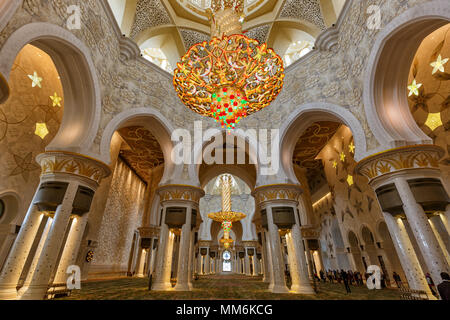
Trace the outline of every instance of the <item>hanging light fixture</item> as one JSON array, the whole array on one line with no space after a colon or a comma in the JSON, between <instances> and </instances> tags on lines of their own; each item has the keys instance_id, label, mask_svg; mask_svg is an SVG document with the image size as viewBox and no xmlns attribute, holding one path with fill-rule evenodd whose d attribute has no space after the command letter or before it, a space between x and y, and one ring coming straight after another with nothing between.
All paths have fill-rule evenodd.
<instances>
[{"instance_id":1,"label":"hanging light fixture","mask_svg":"<svg viewBox=\"0 0 450 320\"><path fill-rule=\"evenodd\" d=\"M277 54L264 43L260 44L257 40L249 38L242 34L244 0L212 0L210 12L211 16L211 33L212 39L192 46L177 65L174 75L173 81L175 89L179 97L188 108L204 116L211 117L224 128L233 129L243 118L268 106L276 97L282 89L284 76L283 61Z\"/></svg>"},{"instance_id":2,"label":"hanging light fixture","mask_svg":"<svg viewBox=\"0 0 450 320\"><path fill-rule=\"evenodd\" d=\"M213 220L221 223L222 228L224 232L224 236L220 241L227 250L234 241L230 238L230 232L232 228L232 223L239 221L245 218L247 216L243 213L235 212L231 211L231 181L232 177L230 175L226 174L220 177L222 185L222 211L214 213L209 213L208 217Z\"/></svg>"}]
</instances>

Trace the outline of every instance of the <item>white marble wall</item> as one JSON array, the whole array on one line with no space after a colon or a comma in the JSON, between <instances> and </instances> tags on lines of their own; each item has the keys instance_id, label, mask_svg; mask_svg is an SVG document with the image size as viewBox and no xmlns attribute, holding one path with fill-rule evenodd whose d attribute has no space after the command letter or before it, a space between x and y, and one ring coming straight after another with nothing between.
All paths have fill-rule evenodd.
<instances>
[{"instance_id":1,"label":"white marble wall","mask_svg":"<svg viewBox=\"0 0 450 320\"><path fill-rule=\"evenodd\" d=\"M143 198L145 190L145 185L129 168L123 161L119 160L116 167L98 238L98 247L95 251L94 257L90 271L90 275L99 277L99 273L126 273L128 261L132 244L134 231L141 225L143 210Z\"/></svg>"}]
</instances>

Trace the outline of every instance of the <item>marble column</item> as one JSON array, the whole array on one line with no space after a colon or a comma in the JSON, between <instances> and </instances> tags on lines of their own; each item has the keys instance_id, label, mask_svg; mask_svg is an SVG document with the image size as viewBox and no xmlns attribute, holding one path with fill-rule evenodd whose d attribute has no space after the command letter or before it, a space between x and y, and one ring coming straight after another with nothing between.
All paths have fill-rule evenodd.
<instances>
[{"instance_id":1,"label":"marble column","mask_svg":"<svg viewBox=\"0 0 450 320\"><path fill-rule=\"evenodd\" d=\"M441 212L439 215L446 229L448 234L450 234L450 203L448 206L447 204L446 210L445 212Z\"/></svg>"},{"instance_id":2,"label":"marble column","mask_svg":"<svg viewBox=\"0 0 450 320\"><path fill-rule=\"evenodd\" d=\"M254 254L251 258L252 272L252 276L256 276L258 275L257 272L257 266L256 261L257 257L256 248L254 248Z\"/></svg>"},{"instance_id":3,"label":"marble column","mask_svg":"<svg viewBox=\"0 0 450 320\"><path fill-rule=\"evenodd\" d=\"M304 253L306 257L306 266L307 272L309 276L310 280L312 280L314 276L314 270L312 265L311 252L309 246L308 240L306 239L305 238L303 242L304 244Z\"/></svg>"},{"instance_id":4,"label":"marble column","mask_svg":"<svg viewBox=\"0 0 450 320\"><path fill-rule=\"evenodd\" d=\"M289 291L286 286L285 278L284 265L284 260L282 255L280 239L278 228L274 223L272 212L272 207L268 205L267 210L267 214L268 226L270 238L270 248L272 257L273 267L273 273L274 285L271 292L278 293L288 293Z\"/></svg>"},{"instance_id":5,"label":"marble column","mask_svg":"<svg viewBox=\"0 0 450 320\"><path fill-rule=\"evenodd\" d=\"M195 265L195 259L194 246L195 236L195 232L191 231L190 238L189 253L188 272L188 282L189 290L192 290L193 288L192 280L193 280Z\"/></svg>"},{"instance_id":6,"label":"marble column","mask_svg":"<svg viewBox=\"0 0 450 320\"><path fill-rule=\"evenodd\" d=\"M177 291L189 291L190 289L188 282L189 280L189 265L190 255L191 233L191 227L192 207L189 206L186 211L186 218L185 223L182 227L180 242L178 261L177 281L176 285L174 289Z\"/></svg>"},{"instance_id":7,"label":"marble column","mask_svg":"<svg viewBox=\"0 0 450 320\"><path fill-rule=\"evenodd\" d=\"M205 275L209 275L210 273L210 249L208 246L207 251L207 253L204 258L205 259L204 262L204 267L205 271L204 273Z\"/></svg>"},{"instance_id":8,"label":"marble column","mask_svg":"<svg viewBox=\"0 0 450 320\"><path fill-rule=\"evenodd\" d=\"M268 231L265 231L266 246L267 258L267 264L268 272L267 276L268 276L269 288L270 292L272 290L275 284L274 283L273 269L272 256L270 242L270 235Z\"/></svg>"},{"instance_id":9,"label":"marble column","mask_svg":"<svg viewBox=\"0 0 450 320\"><path fill-rule=\"evenodd\" d=\"M139 248L138 254L138 258L136 264L136 269L135 276L139 278L143 278L145 276L144 274L144 270L145 264L147 257L147 250L143 248Z\"/></svg>"},{"instance_id":10,"label":"marble column","mask_svg":"<svg viewBox=\"0 0 450 320\"><path fill-rule=\"evenodd\" d=\"M320 240L318 240L319 244L319 247L317 251L318 256L320 264L320 270L318 271L323 270L325 273L326 271L325 266L323 261L322 252L320 245Z\"/></svg>"},{"instance_id":11,"label":"marble column","mask_svg":"<svg viewBox=\"0 0 450 320\"><path fill-rule=\"evenodd\" d=\"M29 285L20 297L20 299L29 300L43 299L47 291L49 280L57 262L58 257L63 244L64 237L69 223L72 212L74 200L80 184L76 181L71 181L68 186L62 202L57 208L55 213L53 222L37 265Z\"/></svg>"},{"instance_id":12,"label":"marble column","mask_svg":"<svg viewBox=\"0 0 450 320\"><path fill-rule=\"evenodd\" d=\"M33 203L34 201L34 197L33 199L24 220L17 237L0 274L0 300L11 300L17 298L17 292L16 288L18 284L22 271L25 265L40 225L44 216Z\"/></svg>"},{"instance_id":13,"label":"marble column","mask_svg":"<svg viewBox=\"0 0 450 320\"><path fill-rule=\"evenodd\" d=\"M448 264L450 264L450 236L447 231L440 217L441 216L432 216L429 220L430 226L431 226L436 238L437 239L446 258Z\"/></svg>"},{"instance_id":14,"label":"marble column","mask_svg":"<svg viewBox=\"0 0 450 320\"><path fill-rule=\"evenodd\" d=\"M45 217L43 223L45 223L44 229L42 231L38 236L36 240L39 239L39 242L34 252L34 256L30 265L28 269L27 275L23 284L19 292L19 296L23 294L28 287L31 281L39 261L40 256L44 247L53 222L53 217Z\"/></svg>"},{"instance_id":15,"label":"marble column","mask_svg":"<svg viewBox=\"0 0 450 320\"><path fill-rule=\"evenodd\" d=\"M440 276L440 272L449 272L449 266L437 240L429 223L428 218L423 209L416 201L407 181L402 177L396 177L394 182L403 204L404 212L410 225L426 264L430 272L432 278L435 284L439 284L442 280Z\"/></svg>"},{"instance_id":16,"label":"marble column","mask_svg":"<svg viewBox=\"0 0 450 320\"><path fill-rule=\"evenodd\" d=\"M53 283L56 284L66 283L68 275L66 272L68 267L75 264L85 229L88 219L88 213L81 216L75 217L72 222L70 229L69 234L66 241L56 274Z\"/></svg>"},{"instance_id":17,"label":"marble column","mask_svg":"<svg viewBox=\"0 0 450 320\"><path fill-rule=\"evenodd\" d=\"M291 231L286 239L290 241L290 246L289 255L292 284L291 290L297 293L306 294L314 294L314 290L311 286L308 276L307 267L306 262L304 256L304 251L302 245L302 237L300 229L298 224L293 226Z\"/></svg>"},{"instance_id":18,"label":"marble column","mask_svg":"<svg viewBox=\"0 0 450 320\"><path fill-rule=\"evenodd\" d=\"M401 218L395 218L389 213L383 213L384 218L395 248L397 252L401 265L407 279L410 289L419 290L427 292L428 296L432 298L432 295L426 280L418 259Z\"/></svg>"},{"instance_id":19,"label":"marble column","mask_svg":"<svg viewBox=\"0 0 450 320\"><path fill-rule=\"evenodd\" d=\"M265 233L264 229L261 233L262 241L262 263L261 270L263 274L263 282L270 282L270 277L268 269L268 259L267 246Z\"/></svg>"},{"instance_id":20,"label":"marble column","mask_svg":"<svg viewBox=\"0 0 450 320\"><path fill-rule=\"evenodd\" d=\"M447 264L450 264L450 259L448 251L448 246L449 238L447 234L447 231L440 228L441 218L436 216L432 217L427 221L430 223L431 228L432 229L435 237L438 242L446 261L447 261ZM443 237L441 236L445 236L445 238Z\"/></svg>"},{"instance_id":21,"label":"marble column","mask_svg":"<svg viewBox=\"0 0 450 320\"><path fill-rule=\"evenodd\" d=\"M155 247L155 243L157 245L158 238L152 238L152 247L150 248L151 252L149 272L149 275L151 275L154 273L156 260L157 248L153 248Z\"/></svg>"},{"instance_id":22,"label":"marble column","mask_svg":"<svg viewBox=\"0 0 450 320\"><path fill-rule=\"evenodd\" d=\"M156 260L155 277L153 283L152 290L159 291L165 291L173 289L170 282L172 259L172 254L173 246L174 234L170 232L168 226L163 222L161 226L160 236L159 240L157 256ZM163 221L165 221L166 207L163 207Z\"/></svg>"},{"instance_id":23,"label":"marble column","mask_svg":"<svg viewBox=\"0 0 450 320\"><path fill-rule=\"evenodd\" d=\"M246 246L245 250L244 265L244 270L245 275L250 276L251 276L250 269L250 258L248 254L248 249Z\"/></svg>"}]
</instances>

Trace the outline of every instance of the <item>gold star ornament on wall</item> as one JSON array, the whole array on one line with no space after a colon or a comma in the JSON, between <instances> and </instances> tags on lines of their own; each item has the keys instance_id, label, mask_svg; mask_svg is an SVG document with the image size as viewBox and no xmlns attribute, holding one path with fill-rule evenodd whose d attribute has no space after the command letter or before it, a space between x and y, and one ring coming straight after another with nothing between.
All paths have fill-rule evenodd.
<instances>
[{"instance_id":1,"label":"gold star ornament on wall","mask_svg":"<svg viewBox=\"0 0 450 320\"><path fill-rule=\"evenodd\" d=\"M53 107L59 106L57 107L61 107L61 105L62 97L59 97L57 93L55 92L53 96L50 96L51 101L52 99Z\"/></svg>"},{"instance_id":2,"label":"gold star ornament on wall","mask_svg":"<svg viewBox=\"0 0 450 320\"><path fill-rule=\"evenodd\" d=\"M28 75L28 76L32 81L32 86L33 88L37 86L40 88L42 88L42 84L41 83L43 79L41 76L40 78L35 70L33 75Z\"/></svg>"},{"instance_id":3,"label":"gold star ornament on wall","mask_svg":"<svg viewBox=\"0 0 450 320\"><path fill-rule=\"evenodd\" d=\"M354 180L352 175L348 175L347 180L348 185L351 186L354 184Z\"/></svg>"},{"instance_id":4,"label":"gold star ornament on wall","mask_svg":"<svg viewBox=\"0 0 450 320\"><path fill-rule=\"evenodd\" d=\"M409 97L413 95L419 96L419 88L423 87L422 86L422 84L416 82L416 79L414 79L411 85L408 86L409 93Z\"/></svg>"},{"instance_id":5,"label":"gold star ornament on wall","mask_svg":"<svg viewBox=\"0 0 450 320\"><path fill-rule=\"evenodd\" d=\"M336 170L338 163L335 159L332 163L333 168L335 168Z\"/></svg>"},{"instance_id":6,"label":"gold star ornament on wall","mask_svg":"<svg viewBox=\"0 0 450 320\"><path fill-rule=\"evenodd\" d=\"M344 152L341 152L340 155L340 161L343 162L345 161L346 156Z\"/></svg>"},{"instance_id":7,"label":"gold star ornament on wall","mask_svg":"<svg viewBox=\"0 0 450 320\"><path fill-rule=\"evenodd\" d=\"M36 123L36 126L35 135L39 136L42 139L44 139L49 133L47 126L45 123Z\"/></svg>"},{"instance_id":8,"label":"gold star ornament on wall","mask_svg":"<svg viewBox=\"0 0 450 320\"><path fill-rule=\"evenodd\" d=\"M355 146L353 142L352 141L349 145L349 152L353 154L355 153Z\"/></svg>"},{"instance_id":9,"label":"gold star ornament on wall","mask_svg":"<svg viewBox=\"0 0 450 320\"><path fill-rule=\"evenodd\" d=\"M429 113L428 116L427 121L426 119L425 125L429 127L432 131L436 130L437 128L443 125L443 123L441 117L441 113Z\"/></svg>"},{"instance_id":10,"label":"gold star ornament on wall","mask_svg":"<svg viewBox=\"0 0 450 320\"><path fill-rule=\"evenodd\" d=\"M441 55L439 55L436 61L430 64L433 68L432 74L434 75L437 71L443 72L445 71L444 66L449 60L448 58L444 59L442 59Z\"/></svg>"}]
</instances>

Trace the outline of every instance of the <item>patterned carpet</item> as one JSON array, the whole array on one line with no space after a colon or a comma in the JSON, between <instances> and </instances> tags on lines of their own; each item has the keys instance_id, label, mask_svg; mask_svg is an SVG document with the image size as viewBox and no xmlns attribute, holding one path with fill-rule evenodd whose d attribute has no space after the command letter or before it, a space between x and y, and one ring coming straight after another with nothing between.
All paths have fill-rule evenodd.
<instances>
[{"instance_id":1,"label":"patterned carpet","mask_svg":"<svg viewBox=\"0 0 450 320\"><path fill-rule=\"evenodd\" d=\"M133 278L126 278L111 280L86 282L82 284L82 289L73 291L70 297L61 298L61 300L164 300L168 299L175 300L225 300L229 299L248 300L396 300L400 299L400 293L396 289L369 290L365 287L351 286L352 293L347 295L343 284L320 283L318 286L318 295L276 294L267 292L268 284L261 281L261 278L254 278L235 275L230 276L216 276L202 277L198 280L193 282L194 288L192 292L162 292L148 291L148 278L139 279Z\"/></svg>"}]
</instances>

